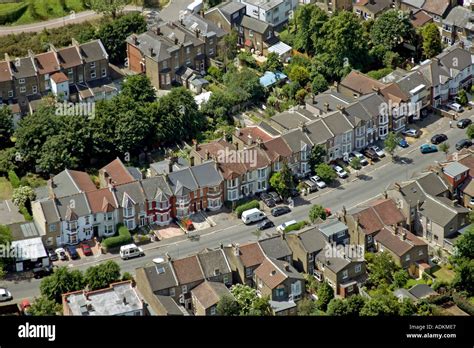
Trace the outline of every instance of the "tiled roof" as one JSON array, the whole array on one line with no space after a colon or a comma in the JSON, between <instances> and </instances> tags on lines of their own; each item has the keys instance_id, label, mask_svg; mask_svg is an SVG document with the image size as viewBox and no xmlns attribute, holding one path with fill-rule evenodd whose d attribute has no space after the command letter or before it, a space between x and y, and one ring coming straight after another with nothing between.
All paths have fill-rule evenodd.
<instances>
[{"instance_id":1,"label":"tiled roof","mask_svg":"<svg viewBox=\"0 0 474 348\"><path fill-rule=\"evenodd\" d=\"M231 293L226 286L222 283L206 281L199 285L191 291L193 296L197 299L202 306L207 309L217 304L224 295L233 297Z\"/></svg>"},{"instance_id":2,"label":"tiled roof","mask_svg":"<svg viewBox=\"0 0 474 348\"><path fill-rule=\"evenodd\" d=\"M59 62L62 67L62 68L66 69L78 66L82 64L82 59L80 55L76 46L70 46L72 47L61 48L63 49L58 49L57 51Z\"/></svg>"},{"instance_id":3,"label":"tiled roof","mask_svg":"<svg viewBox=\"0 0 474 348\"><path fill-rule=\"evenodd\" d=\"M341 85L346 87L361 94L366 94L374 92L374 88L382 88L386 86L383 83L372 78L362 73L355 70L352 70L340 83Z\"/></svg>"},{"instance_id":4,"label":"tiled roof","mask_svg":"<svg viewBox=\"0 0 474 348\"><path fill-rule=\"evenodd\" d=\"M113 194L107 187L102 189L96 190L88 192L86 194L92 213L99 213L110 212L114 209L118 208L117 203Z\"/></svg>"},{"instance_id":5,"label":"tiled roof","mask_svg":"<svg viewBox=\"0 0 474 348\"><path fill-rule=\"evenodd\" d=\"M433 13L439 16L443 16L450 5L450 0L426 0L422 7L422 9L430 13Z\"/></svg>"},{"instance_id":6,"label":"tiled roof","mask_svg":"<svg viewBox=\"0 0 474 348\"><path fill-rule=\"evenodd\" d=\"M253 243L246 244L239 246L240 254L240 258L245 267L252 267L258 265L260 265L263 261L265 257L261 249L258 244L259 243Z\"/></svg>"},{"instance_id":7,"label":"tiled roof","mask_svg":"<svg viewBox=\"0 0 474 348\"><path fill-rule=\"evenodd\" d=\"M367 235L381 230L386 225L394 225L405 221L404 216L393 201L389 199L383 199L381 200L377 200L369 203L366 207L358 208L351 214L356 220L359 219L359 224Z\"/></svg>"},{"instance_id":8,"label":"tiled roof","mask_svg":"<svg viewBox=\"0 0 474 348\"><path fill-rule=\"evenodd\" d=\"M50 74L54 72L56 72L60 70L59 62L56 57L55 53L51 51L48 52L35 55L35 63L39 73L42 74Z\"/></svg>"},{"instance_id":9,"label":"tiled roof","mask_svg":"<svg viewBox=\"0 0 474 348\"><path fill-rule=\"evenodd\" d=\"M183 285L195 282L200 280L204 280L205 278L198 259L196 255L195 255L184 258L173 260L172 263L176 276L178 280L179 284Z\"/></svg>"},{"instance_id":10,"label":"tiled roof","mask_svg":"<svg viewBox=\"0 0 474 348\"><path fill-rule=\"evenodd\" d=\"M114 185L119 185L135 181L135 179L126 168L121 160L120 161L119 157L102 168L101 167L100 172L106 171L108 175L112 180Z\"/></svg>"},{"instance_id":11,"label":"tiled roof","mask_svg":"<svg viewBox=\"0 0 474 348\"><path fill-rule=\"evenodd\" d=\"M274 265L269 259L265 258L261 265L255 270L255 275L265 283L265 285L271 289L275 288L283 282L287 277L283 272L281 272L279 268Z\"/></svg>"},{"instance_id":12,"label":"tiled roof","mask_svg":"<svg viewBox=\"0 0 474 348\"><path fill-rule=\"evenodd\" d=\"M416 246L422 246L427 244L417 237L414 234L403 228L399 228L396 234L392 228L385 227L375 236L375 240L387 249L391 251L398 256L401 257ZM403 233L406 239L403 239L402 235Z\"/></svg>"}]
</instances>

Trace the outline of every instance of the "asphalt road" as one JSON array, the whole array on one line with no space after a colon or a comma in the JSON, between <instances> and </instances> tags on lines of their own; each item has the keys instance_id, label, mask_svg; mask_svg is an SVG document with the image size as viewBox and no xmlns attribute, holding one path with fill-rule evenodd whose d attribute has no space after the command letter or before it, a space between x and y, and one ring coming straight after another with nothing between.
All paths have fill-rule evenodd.
<instances>
[{"instance_id":1,"label":"asphalt road","mask_svg":"<svg viewBox=\"0 0 474 348\"><path fill-rule=\"evenodd\" d=\"M455 128L449 129L448 119L440 119L429 126L422 137L409 147L405 149L398 149L396 154L401 158L401 162L393 163L388 157L375 164L368 166L360 171L360 179L353 177L343 180L338 187L324 189L309 196L298 198L291 213L277 218L272 218L276 225L292 219L299 221L307 218L309 210L312 204L320 204L329 208L334 212L340 211L344 205L348 210L373 199L381 194L390 183L409 179L415 173L420 172L435 162L444 160L446 155L441 152L422 155L419 151L419 145L428 142L433 134L442 132L448 135L448 141L451 146L450 153L455 151L454 144L459 140L465 137L465 130ZM136 268L151 265L154 258L163 257L167 251L172 257L182 257L205 249L218 247L220 243L226 245L232 243L242 243L256 240L255 226L246 226L239 219L235 219L226 226L219 225L202 231L199 241L193 241L180 237L160 242L155 242L145 246L145 256L124 261L117 255L103 255L70 262L68 266L72 268L84 270L100 261L112 259L119 264L123 272L129 272L133 274ZM12 293L16 302L24 298L31 298L39 295L39 279L16 281L1 281L0 286L7 287ZM461 115L474 119L474 111L469 115ZM273 231L267 229L262 236Z\"/></svg>"}]
</instances>

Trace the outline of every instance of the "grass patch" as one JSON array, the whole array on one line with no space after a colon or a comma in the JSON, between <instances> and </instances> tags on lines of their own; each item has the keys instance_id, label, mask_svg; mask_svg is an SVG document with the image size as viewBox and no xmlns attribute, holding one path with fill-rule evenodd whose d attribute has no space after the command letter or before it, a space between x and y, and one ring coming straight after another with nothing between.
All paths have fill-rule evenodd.
<instances>
[{"instance_id":1,"label":"grass patch","mask_svg":"<svg viewBox=\"0 0 474 348\"><path fill-rule=\"evenodd\" d=\"M405 286L406 289L413 287L414 285L421 284L426 284L426 281L423 279L409 279Z\"/></svg>"},{"instance_id":2,"label":"grass patch","mask_svg":"<svg viewBox=\"0 0 474 348\"><path fill-rule=\"evenodd\" d=\"M28 173L21 179L21 185L28 186L35 188L41 187L47 185L47 181L43 178L40 176L36 174Z\"/></svg>"},{"instance_id":3,"label":"grass patch","mask_svg":"<svg viewBox=\"0 0 474 348\"><path fill-rule=\"evenodd\" d=\"M0 177L0 200L12 199L13 188L9 181L8 181L6 177Z\"/></svg>"},{"instance_id":4,"label":"grass patch","mask_svg":"<svg viewBox=\"0 0 474 348\"><path fill-rule=\"evenodd\" d=\"M432 275L438 280L443 281L447 283L451 283L455 276L455 273L451 270L448 269L444 267L441 267L437 266L440 268L432 272Z\"/></svg>"}]
</instances>

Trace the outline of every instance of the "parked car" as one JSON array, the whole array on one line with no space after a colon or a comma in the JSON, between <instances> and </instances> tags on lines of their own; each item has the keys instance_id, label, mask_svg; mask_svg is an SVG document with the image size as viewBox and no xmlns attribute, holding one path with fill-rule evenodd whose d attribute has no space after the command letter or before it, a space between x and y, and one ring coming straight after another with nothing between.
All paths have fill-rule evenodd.
<instances>
[{"instance_id":1,"label":"parked car","mask_svg":"<svg viewBox=\"0 0 474 348\"><path fill-rule=\"evenodd\" d=\"M77 252L76 248L73 246L68 246L66 249L70 257L70 258L74 260L79 258L79 254Z\"/></svg>"},{"instance_id":2,"label":"parked car","mask_svg":"<svg viewBox=\"0 0 474 348\"><path fill-rule=\"evenodd\" d=\"M43 267L39 268L35 268L33 271L33 275L35 279L40 279L47 276L51 275L51 274L53 271L54 270L50 267Z\"/></svg>"},{"instance_id":3,"label":"parked car","mask_svg":"<svg viewBox=\"0 0 474 348\"><path fill-rule=\"evenodd\" d=\"M267 207L271 208L275 206L276 204L276 203L273 197L269 194L264 192L260 196L261 199Z\"/></svg>"},{"instance_id":4,"label":"parked car","mask_svg":"<svg viewBox=\"0 0 474 348\"><path fill-rule=\"evenodd\" d=\"M256 208L255 208L244 211L243 214L242 212L241 218L245 225L246 224L251 224L249 223L260 221L266 218L265 213Z\"/></svg>"},{"instance_id":5,"label":"parked car","mask_svg":"<svg viewBox=\"0 0 474 348\"><path fill-rule=\"evenodd\" d=\"M372 148L380 158L385 156L385 152L377 146L373 145L375 146L370 146L371 150Z\"/></svg>"},{"instance_id":6,"label":"parked car","mask_svg":"<svg viewBox=\"0 0 474 348\"><path fill-rule=\"evenodd\" d=\"M92 251L91 247L88 244L84 243L82 245L81 243L81 248L85 256L89 256L93 254Z\"/></svg>"},{"instance_id":7,"label":"parked car","mask_svg":"<svg viewBox=\"0 0 474 348\"><path fill-rule=\"evenodd\" d=\"M133 244L124 245L120 247L120 257L124 260L134 257L144 256L145 254L142 248L136 246L136 245L132 243Z\"/></svg>"},{"instance_id":8,"label":"parked car","mask_svg":"<svg viewBox=\"0 0 474 348\"><path fill-rule=\"evenodd\" d=\"M458 151L464 148L468 148L468 147L472 146L472 141L468 139L462 139L456 143L455 146L456 150L458 150Z\"/></svg>"},{"instance_id":9,"label":"parked car","mask_svg":"<svg viewBox=\"0 0 474 348\"><path fill-rule=\"evenodd\" d=\"M370 148L366 148L363 153L366 157L372 160L377 160L379 158L377 154L374 150Z\"/></svg>"},{"instance_id":10,"label":"parked car","mask_svg":"<svg viewBox=\"0 0 474 348\"><path fill-rule=\"evenodd\" d=\"M292 225L298 224L296 220L290 220L292 221L288 221L280 225L276 228L276 230L282 232L288 227Z\"/></svg>"},{"instance_id":11,"label":"parked car","mask_svg":"<svg viewBox=\"0 0 474 348\"><path fill-rule=\"evenodd\" d=\"M469 126L472 122L470 119L462 119L457 122L457 127L463 129Z\"/></svg>"},{"instance_id":12,"label":"parked car","mask_svg":"<svg viewBox=\"0 0 474 348\"><path fill-rule=\"evenodd\" d=\"M66 260L67 260L67 256L66 252L64 248L57 248L55 251L59 259L63 261Z\"/></svg>"},{"instance_id":13,"label":"parked car","mask_svg":"<svg viewBox=\"0 0 474 348\"><path fill-rule=\"evenodd\" d=\"M368 162L365 156L361 153L357 151L353 151L353 152L349 154L349 160L351 160L356 157L359 158L360 162L361 165L364 166L368 165Z\"/></svg>"},{"instance_id":14,"label":"parked car","mask_svg":"<svg viewBox=\"0 0 474 348\"><path fill-rule=\"evenodd\" d=\"M273 198L276 203L277 203L281 202L281 198L277 192L271 191L273 192L269 192L269 195Z\"/></svg>"},{"instance_id":15,"label":"parked car","mask_svg":"<svg viewBox=\"0 0 474 348\"><path fill-rule=\"evenodd\" d=\"M418 130L411 128L412 129L407 129L401 132L402 134L402 135L410 137L419 138L421 136L422 132L419 130Z\"/></svg>"},{"instance_id":16,"label":"parked car","mask_svg":"<svg viewBox=\"0 0 474 348\"><path fill-rule=\"evenodd\" d=\"M272 209L271 212L272 216L276 217L282 215L286 214L292 211L291 210L289 207L285 206L280 206L282 207L277 207Z\"/></svg>"},{"instance_id":17,"label":"parked car","mask_svg":"<svg viewBox=\"0 0 474 348\"><path fill-rule=\"evenodd\" d=\"M348 176L347 172L341 167L337 165L334 165L333 168L336 172L339 178L347 178Z\"/></svg>"},{"instance_id":18,"label":"parked car","mask_svg":"<svg viewBox=\"0 0 474 348\"><path fill-rule=\"evenodd\" d=\"M436 145L441 143L447 140L449 138L444 134L435 134L431 139L431 143Z\"/></svg>"},{"instance_id":19,"label":"parked car","mask_svg":"<svg viewBox=\"0 0 474 348\"><path fill-rule=\"evenodd\" d=\"M298 197L300 194L299 190L295 188L292 188L290 191L290 197Z\"/></svg>"},{"instance_id":20,"label":"parked car","mask_svg":"<svg viewBox=\"0 0 474 348\"><path fill-rule=\"evenodd\" d=\"M456 103L451 103L447 105L448 108L456 112L462 112L463 110L462 106L460 104Z\"/></svg>"},{"instance_id":21,"label":"parked car","mask_svg":"<svg viewBox=\"0 0 474 348\"><path fill-rule=\"evenodd\" d=\"M56 261L60 258L58 258L58 254L52 249L48 248L47 251L49 258L52 261Z\"/></svg>"},{"instance_id":22,"label":"parked car","mask_svg":"<svg viewBox=\"0 0 474 348\"><path fill-rule=\"evenodd\" d=\"M420 152L423 154L435 152L439 151L438 150L437 146L432 144L424 144L420 146Z\"/></svg>"},{"instance_id":23,"label":"parked car","mask_svg":"<svg viewBox=\"0 0 474 348\"><path fill-rule=\"evenodd\" d=\"M262 220L257 226L258 231L259 230L263 230L274 227L274 223L270 220L266 218L267 219Z\"/></svg>"},{"instance_id":24,"label":"parked car","mask_svg":"<svg viewBox=\"0 0 474 348\"><path fill-rule=\"evenodd\" d=\"M319 176L315 175L310 178L310 181L314 183L320 189L324 188L326 187L326 183L324 181L323 182Z\"/></svg>"},{"instance_id":25,"label":"parked car","mask_svg":"<svg viewBox=\"0 0 474 348\"><path fill-rule=\"evenodd\" d=\"M398 142L398 145L403 148L405 148L409 147L409 145L407 141L403 138L400 138Z\"/></svg>"},{"instance_id":26,"label":"parked car","mask_svg":"<svg viewBox=\"0 0 474 348\"><path fill-rule=\"evenodd\" d=\"M0 288L0 302L9 301L13 299L12 295L8 290L4 288Z\"/></svg>"}]
</instances>

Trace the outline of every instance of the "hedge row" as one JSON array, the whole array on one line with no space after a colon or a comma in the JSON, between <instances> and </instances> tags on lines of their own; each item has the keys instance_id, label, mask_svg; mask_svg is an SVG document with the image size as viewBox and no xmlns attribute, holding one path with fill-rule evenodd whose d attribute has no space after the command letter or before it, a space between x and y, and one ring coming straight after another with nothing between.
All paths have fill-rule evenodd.
<instances>
[{"instance_id":1,"label":"hedge row","mask_svg":"<svg viewBox=\"0 0 474 348\"><path fill-rule=\"evenodd\" d=\"M8 178L11 184L14 189L18 188L21 186L21 182L19 178L16 173L12 170L11 169L8 173Z\"/></svg>"},{"instance_id":2,"label":"hedge row","mask_svg":"<svg viewBox=\"0 0 474 348\"><path fill-rule=\"evenodd\" d=\"M27 10L29 5L28 2L24 2L26 3L19 3L17 7L14 7L8 10L9 11L4 11L0 12L0 25L3 25L16 22L26 11Z\"/></svg>"},{"instance_id":3,"label":"hedge row","mask_svg":"<svg viewBox=\"0 0 474 348\"><path fill-rule=\"evenodd\" d=\"M121 224L118 224L117 227L118 231L118 235L116 236L111 237L107 238L102 242L102 246L107 250L112 248L116 248L121 246L127 244L131 243L132 239L132 237L128 228Z\"/></svg>"},{"instance_id":4,"label":"hedge row","mask_svg":"<svg viewBox=\"0 0 474 348\"><path fill-rule=\"evenodd\" d=\"M253 200L249 202L238 206L236 207L235 212L239 218L240 218L243 212L250 209L259 208L260 206L260 202L257 200Z\"/></svg>"},{"instance_id":5,"label":"hedge row","mask_svg":"<svg viewBox=\"0 0 474 348\"><path fill-rule=\"evenodd\" d=\"M456 305L462 310L467 313L471 316L474 316L474 307L469 301L469 300L462 296L456 293L453 293L453 299Z\"/></svg>"},{"instance_id":6,"label":"hedge row","mask_svg":"<svg viewBox=\"0 0 474 348\"><path fill-rule=\"evenodd\" d=\"M306 226L309 223L306 221L301 221L297 223L289 226L285 228L284 232L289 232L299 230Z\"/></svg>"}]
</instances>

